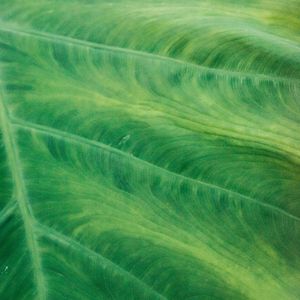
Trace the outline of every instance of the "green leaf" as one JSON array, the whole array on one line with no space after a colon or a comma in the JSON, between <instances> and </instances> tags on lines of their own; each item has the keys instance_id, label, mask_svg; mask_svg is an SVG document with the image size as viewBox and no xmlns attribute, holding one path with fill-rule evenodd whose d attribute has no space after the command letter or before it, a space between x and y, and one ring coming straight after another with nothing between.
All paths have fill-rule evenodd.
<instances>
[{"instance_id":1,"label":"green leaf","mask_svg":"<svg viewBox=\"0 0 300 300\"><path fill-rule=\"evenodd\" d=\"M149 1L51 0L1 0L0 5L0 269L0 299L54 299L138 299L260 299L300 299L300 136L299 132L300 112L300 1L206 1L153 0Z\"/></svg>"}]
</instances>

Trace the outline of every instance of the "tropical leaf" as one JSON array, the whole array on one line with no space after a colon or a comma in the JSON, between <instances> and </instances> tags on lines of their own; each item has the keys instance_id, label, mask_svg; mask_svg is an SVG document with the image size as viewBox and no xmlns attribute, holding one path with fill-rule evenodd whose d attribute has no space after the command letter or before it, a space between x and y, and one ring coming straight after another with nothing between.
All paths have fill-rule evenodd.
<instances>
[{"instance_id":1,"label":"tropical leaf","mask_svg":"<svg viewBox=\"0 0 300 300\"><path fill-rule=\"evenodd\" d=\"M0 62L1 76L0 115L1 119L0 166L0 299L129 299L300 299L300 294L300 197L300 103L300 1L294 1L197 1L161 0L141 1L116 1L2 0L0 4Z\"/></svg>"}]
</instances>

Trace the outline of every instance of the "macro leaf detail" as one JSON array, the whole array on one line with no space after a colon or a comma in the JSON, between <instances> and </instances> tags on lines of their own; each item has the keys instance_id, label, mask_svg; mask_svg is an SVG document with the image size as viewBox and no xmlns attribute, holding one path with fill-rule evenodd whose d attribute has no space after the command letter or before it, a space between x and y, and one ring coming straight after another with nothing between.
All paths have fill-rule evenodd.
<instances>
[{"instance_id":1,"label":"macro leaf detail","mask_svg":"<svg viewBox=\"0 0 300 300\"><path fill-rule=\"evenodd\" d=\"M0 4L0 299L56 299L175 299L250 299L295 300L300 298L300 197L300 102L300 0L286 2L278 1L176 1L26 0L2 0Z\"/></svg>"}]
</instances>

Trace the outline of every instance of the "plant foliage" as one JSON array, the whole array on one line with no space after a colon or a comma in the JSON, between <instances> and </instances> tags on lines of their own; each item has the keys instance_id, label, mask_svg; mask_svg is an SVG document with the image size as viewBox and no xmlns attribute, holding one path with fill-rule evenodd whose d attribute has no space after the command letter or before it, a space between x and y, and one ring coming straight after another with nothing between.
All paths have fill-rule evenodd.
<instances>
[{"instance_id":1,"label":"plant foliage","mask_svg":"<svg viewBox=\"0 0 300 300\"><path fill-rule=\"evenodd\" d=\"M300 129L300 1L264 0L236 1L232 0L194 1L164 0L137 1L65 0L0 0L0 7L0 245L0 300L119 299L173 299L177 300L222 299L296 300L300 298Z\"/></svg>"}]
</instances>

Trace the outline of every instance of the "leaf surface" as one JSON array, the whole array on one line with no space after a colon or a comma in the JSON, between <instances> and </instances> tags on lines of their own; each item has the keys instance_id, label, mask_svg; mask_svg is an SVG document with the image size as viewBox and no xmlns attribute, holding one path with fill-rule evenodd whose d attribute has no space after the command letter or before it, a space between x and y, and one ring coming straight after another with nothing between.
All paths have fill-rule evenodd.
<instances>
[{"instance_id":1,"label":"leaf surface","mask_svg":"<svg viewBox=\"0 0 300 300\"><path fill-rule=\"evenodd\" d=\"M299 132L300 110L300 24L299 1L229 1L107 1L3 0L0 4L0 241L0 299L238 299L299 299L300 262L299 258L300 240L300 136Z\"/></svg>"}]
</instances>

